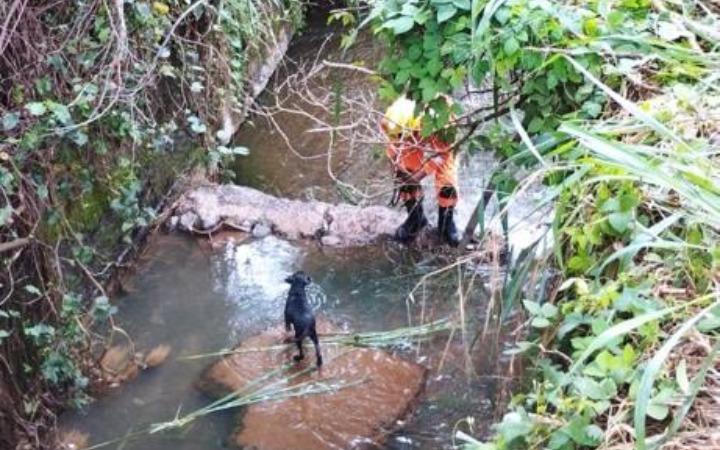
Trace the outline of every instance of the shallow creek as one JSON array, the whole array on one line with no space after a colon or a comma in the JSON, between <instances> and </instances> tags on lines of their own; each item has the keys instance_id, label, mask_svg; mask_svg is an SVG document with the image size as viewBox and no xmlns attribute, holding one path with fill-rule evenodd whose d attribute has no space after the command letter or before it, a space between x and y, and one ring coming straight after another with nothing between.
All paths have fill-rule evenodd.
<instances>
[{"instance_id":1,"label":"shallow creek","mask_svg":"<svg viewBox=\"0 0 720 450\"><path fill-rule=\"evenodd\" d=\"M132 293L118 299L118 322L133 338L138 349L146 349L162 343L172 346L172 355L164 365L146 372L97 400L83 412L71 413L63 417L63 426L89 433L93 444L121 437L132 430L172 419L179 408L186 413L208 404L212 400L195 389L194 384L204 368L218 359L178 360L180 356L211 352L229 347L272 326L280 325L287 285L281 281L294 270L303 269L313 277L314 282L309 289L310 299L317 312L352 331L384 331L445 317L458 310L456 271L438 278L418 291L413 303L406 295L423 275L437 267L433 261L412 260L417 257L390 245L364 249L326 251L313 246L290 243L271 236L256 240L210 246L182 236L162 235L154 238L132 282ZM430 369L425 389L415 410L383 444L386 449L436 449L448 446L456 421L474 416L480 431L492 419L505 365L495 345L485 342L477 345L470 360L464 357L462 333L458 332L449 346L446 335L416 347L397 350L402 357L422 364ZM143 437L119 447L127 450L214 449L227 448L227 441L242 410L215 414L199 420L183 431ZM473 325L481 321L486 301L479 288L480 280L475 280L466 296L466 312ZM469 278L463 285L471 286Z\"/></svg>"}]
</instances>

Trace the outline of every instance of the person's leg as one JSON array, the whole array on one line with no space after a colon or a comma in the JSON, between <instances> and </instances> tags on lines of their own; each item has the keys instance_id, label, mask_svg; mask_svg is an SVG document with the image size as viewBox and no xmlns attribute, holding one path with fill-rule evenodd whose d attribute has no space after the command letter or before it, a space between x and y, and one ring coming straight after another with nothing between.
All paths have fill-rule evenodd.
<instances>
[{"instance_id":1,"label":"person's leg","mask_svg":"<svg viewBox=\"0 0 720 450\"><path fill-rule=\"evenodd\" d=\"M449 152L442 155L437 164L434 173L437 200L439 208L438 213L438 234L444 241L453 246L457 246L460 241L460 236L454 222L454 210L458 201L458 194L456 167L453 154Z\"/></svg>"},{"instance_id":2,"label":"person's leg","mask_svg":"<svg viewBox=\"0 0 720 450\"><path fill-rule=\"evenodd\" d=\"M398 182L402 183L399 187L399 199L404 205L408 213L407 217L403 224L396 230L395 238L402 242L410 242L428 223L423 210L423 192L421 184L404 182L402 180L405 176L399 175Z\"/></svg>"},{"instance_id":3,"label":"person's leg","mask_svg":"<svg viewBox=\"0 0 720 450\"><path fill-rule=\"evenodd\" d=\"M389 146L387 150L388 157L390 158L395 169L395 182L399 195L399 199L405 207L408 213L407 220L396 230L395 238L402 242L408 242L415 238L422 228L424 228L428 223L423 210L423 191L421 185L415 181L410 181L411 175L422 168L422 152L411 147L399 148L395 146Z\"/></svg>"}]
</instances>

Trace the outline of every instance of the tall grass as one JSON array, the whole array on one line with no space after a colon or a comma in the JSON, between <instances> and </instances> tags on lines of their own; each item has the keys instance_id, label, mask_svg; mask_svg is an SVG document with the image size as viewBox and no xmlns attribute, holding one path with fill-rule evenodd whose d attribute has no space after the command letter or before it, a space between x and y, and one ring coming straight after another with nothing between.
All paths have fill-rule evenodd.
<instances>
[{"instance_id":1,"label":"tall grass","mask_svg":"<svg viewBox=\"0 0 720 450\"><path fill-rule=\"evenodd\" d=\"M571 115L558 127L560 145L539 149L541 140L528 134L514 110L503 124L538 162L534 177L564 172L565 178L547 188L544 203L556 202L552 249L540 257L539 267L555 265L567 281L558 293L547 298L560 309L559 319L551 327L528 330L538 345L520 348L542 349L543 366L538 369L534 385L525 387L511 413L496 426L497 440L484 443L460 431L456 436L466 448L481 450L513 448L510 438L544 447L566 442L585 448L688 448L682 439L703 439L703 424L692 424L694 404L706 389L709 378L715 384L720 342L716 329L697 327L710 316L717 320L720 301L717 278L720 214L720 7L699 2L679 8L677 3L652 1L653 10L669 17L683 38L671 42L658 34L588 36L577 48L542 49L566 61L609 100L602 118L582 121ZM599 424L605 434L595 441L576 425L580 407L573 403L593 400L583 396L576 382L597 370L599 355L618 355L623 345L640 350L634 366L635 378L621 383L601 414L593 415L593 425ZM640 193L637 207L628 213L628 230L590 244L594 262L586 267L570 266L578 234L609 220L600 191L630 184ZM613 310L613 302L597 304L600 294L613 286L633 286L627 280L647 287L654 309L630 312ZM580 63L577 55L601 54L607 66L615 66L622 57L639 61L638 72L643 84L616 76L605 78ZM528 294L516 284L524 284L530 263L523 256L507 271L502 318ZM685 359L679 347L700 337L710 339L702 357L693 361L694 378L686 382ZM677 388L668 420L649 419L658 391L671 385ZM607 320L607 327L598 331L578 318L583 314ZM569 345L565 328L573 319L575 332L573 346ZM657 336L645 341L647 327L658 327ZM706 418L710 424L720 423L720 417ZM548 356L561 354L563 363Z\"/></svg>"}]
</instances>

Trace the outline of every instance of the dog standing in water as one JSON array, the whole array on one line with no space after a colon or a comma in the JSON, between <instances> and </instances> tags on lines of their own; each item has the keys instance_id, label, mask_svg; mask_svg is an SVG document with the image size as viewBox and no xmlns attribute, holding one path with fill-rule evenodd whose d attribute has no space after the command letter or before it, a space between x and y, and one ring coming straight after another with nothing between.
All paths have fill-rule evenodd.
<instances>
[{"instance_id":1,"label":"dog standing in water","mask_svg":"<svg viewBox=\"0 0 720 450\"><path fill-rule=\"evenodd\" d=\"M303 342L306 337L309 337L315 346L317 366L319 367L323 365L316 328L316 323L314 315L310 306L307 301L306 293L305 289L312 281L310 277L302 271L298 271L284 280L291 285L286 302L284 314L285 326L286 330L290 331L291 324L295 334L294 340L300 353L294 357L295 362L304 359Z\"/></svg>"}]
</instances>

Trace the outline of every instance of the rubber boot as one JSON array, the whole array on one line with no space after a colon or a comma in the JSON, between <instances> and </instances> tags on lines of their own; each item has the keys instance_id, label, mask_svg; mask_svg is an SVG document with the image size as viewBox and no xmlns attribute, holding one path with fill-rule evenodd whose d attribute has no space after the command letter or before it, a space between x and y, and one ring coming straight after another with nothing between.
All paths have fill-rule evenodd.
<instances>
[{"instance_id":1,"label":"rubber boot","mask_svg":"<svg viewBox=\"0 0 720 450\"><path fill-rule=\"evenodd\" d=\"M408 212L408 216L403 224L395 231L395 237L398 241L406 243L413 240L417 235L428 223L423 210L422 201L412 200L405 201L405 206Z\"/></svg>"},{"instance_id":2,"label":"rubber boot","mask_svg":"<svg viewBox=\"0 0 720 450\"><path fill-rule=\"evenodd\" d=\"M453 217L454 209L450 207L446 208L440 207L438 213L438 233L441 239L450 245L454 247L458 246L460 242L460 237L455 225Z\"/></svg>"}]
</instances>

